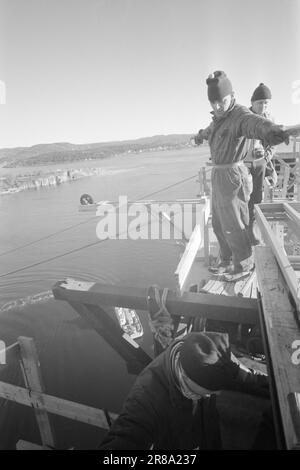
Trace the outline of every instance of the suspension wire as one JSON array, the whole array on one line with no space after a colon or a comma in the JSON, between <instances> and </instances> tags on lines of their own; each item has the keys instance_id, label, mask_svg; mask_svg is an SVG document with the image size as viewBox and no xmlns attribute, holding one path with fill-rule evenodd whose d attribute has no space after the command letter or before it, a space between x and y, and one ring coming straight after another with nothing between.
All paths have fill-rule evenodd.
<instances>
[{"instance_id":1,"label":"suspension wire","mask_svg":"<svg viewBox=\"0 0 300 470\"><path fill-rule=\"evenodd\" d=\"M0 257L14 252L18 250L22 249L48 239L54 236L68 231L81 225L83 225L95 219L97 217L96 215L84 221L74 224L63 229L62 229L40 238L32 241L26 244L16 247L5 252L0 253ZM137 201L144 199L146 199L158 193L162 192L175 186L179 184L181 184L187 181L196 177L197 175L193 176L185 179L158 190L145 195L141 196Z\"/></svg>"},{"instance_id":2,"label":"suspension wire","mask_svg":"<svg viewBox=\"0 0 300 470\"><path fill-rule=\"evenodd\" d=\"M14 248L5 252L1 253L0 252L0 257L11 253L35 244L39 242L50 238L58 234L63 233L71 229L87 223L92 220L94 220L96 216L94 216L85 221L75 224L74 224L63 229L52 233L48 235L32 241L28 243Z\"/></svg>"},{"instance_id":3,"label":"suspension wire","mask_svg":"<svg viewBox=\"0 0 300 470\"><path fill-rule=\"evenodd\" d=\"M95 242L90 243L74 249L38 262L31 264L0 275L0 278L4 278L4 277L24 271L33 267L37 267L38 266L61 258L80 251L82 250L99 244L111 239L107 238L102 240L98 240ZM141 197L140 200L148 198L160 192L162 192L175 186L183 183L192 179L198 175L194 175L189 177L172 184L159 190L152 192ZM118 231L117 237L126 231L119 233ZM94 218L97 216L93 217Z\"/></svg>"}]
</instances>

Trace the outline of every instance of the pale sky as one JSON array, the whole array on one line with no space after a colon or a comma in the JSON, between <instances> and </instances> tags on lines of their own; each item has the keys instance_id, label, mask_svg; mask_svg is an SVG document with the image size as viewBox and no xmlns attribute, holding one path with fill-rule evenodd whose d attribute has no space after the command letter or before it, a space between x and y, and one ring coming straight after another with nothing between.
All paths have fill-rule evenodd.
<instances>
[{"instance_id":1,"label":"pale sky","mask_svg":"<svg viewBox=\"0 0 300 470\"><path fill-rule=\"evenodd\" d=\"M0 99L0 147L28 146L40 143L61 142L83 143L130 139L158 134L191 133L208 124L210 107L207 99L206 78L213 70L224 70L232 81L238 103L249 105L252 92L261 81L271 88L273 95L271 111L279 124L295 124L300 122L300 91L293 101L293 86L300 89L300 0L29 0L0 0L0 81L6 85L5 103Z\"/></svg>"}]
</instances>

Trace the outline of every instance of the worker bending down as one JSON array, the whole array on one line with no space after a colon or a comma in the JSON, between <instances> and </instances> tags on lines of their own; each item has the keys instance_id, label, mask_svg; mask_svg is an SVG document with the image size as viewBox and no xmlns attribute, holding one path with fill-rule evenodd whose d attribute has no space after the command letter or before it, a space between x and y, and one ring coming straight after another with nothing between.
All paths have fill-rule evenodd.
<instances>
[{"instance_id":1,"label":"worker bending down","mask_svg":"<svg viewBox=\"0 0 300 470\"><path fill-rule=\"evenodd\" d=\"M99 447L100 450L151 449L179 450L188 449L264 449L275 448L272 420L268 415L270 407L268 380L266 376L243 366L231 352L227 333L205 333L189 333L184 338L174 342L148 365L138 377L125 402L122 411Z\"/></svg>"}]
</instances>

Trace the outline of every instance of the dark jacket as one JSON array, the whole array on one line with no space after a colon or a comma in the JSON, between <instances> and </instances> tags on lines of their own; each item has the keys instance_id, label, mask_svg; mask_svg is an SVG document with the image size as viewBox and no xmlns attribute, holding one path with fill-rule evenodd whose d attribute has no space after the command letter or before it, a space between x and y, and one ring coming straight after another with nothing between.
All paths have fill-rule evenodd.
<instances>
[{"instance_id":1,"label":"dark jacket","mask_svg":"<svg viewBox=\"0 0 300 470\"><path fill-rule=\"evenodd\" d=\"M171 373L170 356L170 347L148 365L138 377L129 395L126 400L121 413L100 446L99 450L131 450L142 449L146 450L151 448L168 450L199 449L221 449L221 442L220 433L222 429L220 425L219 415L216 405L217 395L206 396L195 402L184 397L178 389ZM221 407L228 411L228 404L232 406L235 401L233 392L228 400L228 394L220 400ZM262 400L264 408L270 400L262 399L257 399ZM255 421L251 415L251 424Z\"/></svg>"},{"instance_id":2,"label":"dark jacket","mask_svg":"<svg viewBox=\"0 0 300 470\"><path fill-rule=\"evenodd\" d=\"M191 449L205 446L205 442L203 442L202 415L204 411L204 406L209 409L211 403L216 415L216 411L214 406L215 396L199 400L194 409L192 400L186 399L177 388L171 373L169 348L151 362L138 377L126 400L121 413L101 445L99 449L149 449L153 444L155 449Z\"/></svg>"}]
</instances>

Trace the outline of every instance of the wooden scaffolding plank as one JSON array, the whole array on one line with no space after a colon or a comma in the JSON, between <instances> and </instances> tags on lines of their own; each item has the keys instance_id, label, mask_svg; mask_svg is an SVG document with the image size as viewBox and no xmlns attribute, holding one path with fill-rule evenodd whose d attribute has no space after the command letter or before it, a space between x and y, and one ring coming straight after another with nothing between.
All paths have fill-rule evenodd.
<instances>
[{"instance_id":1,"label":"wooden scaffolding plank","mask_svg":"<svg viewBox=\"0 0 300 470\"><path fill-rule=\"evenodd\" d=\"M210 289L209 288L209 293L217 295L220 295L222 292L224 288L224 281L221 281L217 279L215 280L214 280L212 285Z\"/></svg>"},{"instance_id":2,"label":"wooden scaffolding plank","mask_svg":"<svg viewBox=\"0 0 300 470\"><path fill-rule=\"evenodd\" d=\"M295 425L295 419L299 428L300 418L300 412L295 417L295 410L291 408L289 402L291 394L294 394L300 391L300 382L299 361L293 361L293 354L295 351L295 345L299 344L300 332L294 309L289 298L289 292L282 275L280 267L278 265L270 247L263 247L259 246L255 248L255 260L258 284L262 299L263 311L263 321L266 332L266 340L268 344L275 382L273 385L276 389L279 405L286 444L287 449L291 449L300 448L300 442Z\"/></svg>"},{"instance_id":3,"label":"wooden scaffolding plank","mask_svg":"<svg viewBox=\"0 0 300 470\"><path fill-rule=\"evenodd\" d=\"M43 408L48 412L54 414L70 419L95 426L105 430L109 429L105 411L53 396L47 394L29 390L25 388L13 385L0 381L0 397L30 407ZM109 412L109 417L112 421L117 418L117 414Z\"/></svg>"},{"instance_id":4,"label":"wooden scaffolding plank","mask_svg":"<svg viewBox=\"0 0 300 470\"><path fill-rule=\"evenodd\" d=\"M265 242L269 246L270 246L279 264L283 276L288 285L290 291L294 299L295 304L299 313L300 306L299 291L299 283L296 275L293 268L290 263L284 251L283 247L280 246L278 241L275 236L259 205L255 205L255 217Z\"/></svg>"},{"instance_id":5,"label":"wooden scaffolding plank","mask_svg":"<svg viewBox=\"0 0 300 470\"><path fill-rule=\"evenodd\" d=\"M184 292L180 297L176 292L169 290L167 299L166 306L171 315L197 317L204 317L212 319L229 321L243 323L255 324L258 320L258 309L257 302L252 299L236 297L218 296L212 294L206 293ZM61 300L89 305L110 305L148 311L147 294L147 289L145 288L105 285L98 283L85 283L73 279L69 279L56 283L52 290L55 298ZM160 297L162 294L162 289L160 289Z\"/></svg>"},{"instance_id":6,"label":"wooden scaffolding plank","mask_svg":"<svg viewBox=\"0 0 300 470\"><path fill-rule=\"evenodd\" d=\"M24 440L19 440L16 444L16 450L53 450L53 449L49 447L43 446L38 445Z\"/></svg>"},{"instance_id":7,"label":"wooden scaffolding plank","mask_svg":"<svg viewBox=\"0 0 300 470\"><path fill-rule=\"evenodd\" d=\"M231 282L224 282L224 286L223 288L222 295L232 297L230 296L235 296L235 283Z\"/></svg>"},{"instance_id":8,"label":"wooden scaffolding plank","mask_svg":"<svg viewBox=\"0 0 300 470\"><path fill-rule=\"evenodd\" d=\"M20 345L21 362L25 383L29 390L40 393L44 392L44 387L41 374L38 356L33 339L25 337L19 337L18 341ZM34 410L40 433L43 446L55 448L55 441L54 434L47 411L46 411L42 401L39 407L33 401L32 404Z\"/></svg>"},{"instance_id":9,"label":"wooden scaffolding plank","mask_svg":"<svg viewBox=\"0 0 300 470\"><path fill-rule=\"evenodd\" d=\"M207 198L203 212L202 218L203 230L203 237L204 257L204 264L205 266L209 266L210 262L210 245L209 232L210 212L210 200Z\"/></svg>"},{"instance_id":10,"label":"wooden scaffolding plank","mask_svg":"<svg viewBox=\"0 0 300 470\"><path fill-rule=\"evenodd\" d=\"M267 203L263 203L259 204L260 209L264 212L273 214L274 213L284 213L285 211L283 205L285 201L281 201L279 202ZM294 201L289 201L288 204L294 209L298 212L300 212L300 202Z\"/></svg>"},{"instance_id":11,"label":"wooden scaffolding plank","mask_svg":"<svg viewBox=\"0 0 300 470\"><path fill-rule=\"evenodd\" d=\"M184 292L187 279L194 261L202 243L201 227L200 224L196 224L189 241L187 245L175 272L175 277L177 285L178 293L181 294Z\"/></svg>"},{"instance_id":12,"label":"wooden scaffolding plank","mask_svg":"<svg viewBox=\"0 0 300 470\"><path fill-rule=\"evenodd\" d=\"M235 293L236 295L245 296L247 295L248 289L249 291L253 281L253 279L255 275L255 271L254 271L250 273L250 275L246 278L241 280L235 283Z\"/></svg>"},{"instance_id":13,"label":"wooden scaffolding plank","mask_svg":"<svg viewBox=\"0 0 300 470\"><path fill-rule=\"evenodd\" d=\"M251 298L253 299L257 299L257 274L256 274L253 280L253 282L251 292Z\"/></svg>"},{"instance_id":14,"label":"wooden scaffolding plank","mask_svg":"<svg viewBox=\"0 0 300 470\"><path fill-rule=\"evenodd\" d=\"M208 293L212 287L214 283L214 280L210 279L201 287L200 292L206 292Z\"/></svg>"},{"instance_id":15,"label":"wooden scaffolding plank","mask_svg":"<svg viewBox=\"0 0 300 470\"><path fill-rule=\"evenodd\" d=\"M115 349L126 362L129 373L139 374L153 359L140 347L138 343L122 330L117 320L114 321L106 311L98 305L93 305L83 304L79 302L69 302L70 304L77 312L99 335L103 337L106 342L114 349Z\"/></svg>"},{"instance_id":16,"label":"wooden scaffolding plank","mask_svg":"<svg viewBox=\"0 0 300 470\"><path fill-rule=\"evenodd\" d=\"M300 213L294 209L291 205L287 203L283 203L283 206L287 215L290 217L294 225L293 224L293 228L298 237L300 237Z\"/></svg>"}]
</instances>

